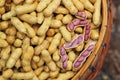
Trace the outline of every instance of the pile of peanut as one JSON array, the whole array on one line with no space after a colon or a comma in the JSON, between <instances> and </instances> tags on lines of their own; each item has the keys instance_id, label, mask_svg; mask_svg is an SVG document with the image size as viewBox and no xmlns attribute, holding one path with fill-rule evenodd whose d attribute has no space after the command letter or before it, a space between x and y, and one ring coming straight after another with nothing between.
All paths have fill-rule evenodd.
<instances>
[{"instance_id":1,"label":"pile of peanut","mask_svg":"<svg viewBox=\"0 0 120 80\"><path fill-rule=\"evenodd\" d=\"M101 0L0 0L0 80L68 80L72 78L78 72L81 67L85 62L95 47L95 45L99 38L101 21Z\"/></svg>"}]
</instances>

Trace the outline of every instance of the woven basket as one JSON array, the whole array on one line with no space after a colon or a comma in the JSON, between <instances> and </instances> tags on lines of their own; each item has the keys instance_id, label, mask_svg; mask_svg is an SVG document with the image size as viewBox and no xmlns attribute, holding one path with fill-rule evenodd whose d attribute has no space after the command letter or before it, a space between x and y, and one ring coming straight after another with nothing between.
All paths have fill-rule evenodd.
<instances>
[{"instance_id":1,"label":"woven basket","mask_svg":"<svg viewBox=\"0 0 120 80\"><path fill-rule=\"evenodd\" d=\"M95 48L91 54L88 58L85 63L78 72L72 79L73 80L78 80L76 79L85 80L93 80L96 76L100 70L102 66L107 52L109 45L111 33L112 27L112 17L113 19L112 14L112 0L102 0L102 24L100 34L100 36Z\"/></svg>"}]
</instances>

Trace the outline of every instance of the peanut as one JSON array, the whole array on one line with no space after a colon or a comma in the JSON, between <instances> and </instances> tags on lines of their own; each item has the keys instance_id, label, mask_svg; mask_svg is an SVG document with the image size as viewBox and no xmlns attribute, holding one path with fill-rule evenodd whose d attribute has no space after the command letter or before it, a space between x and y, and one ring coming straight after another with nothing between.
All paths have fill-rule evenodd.
<instances>
[{"instance_id":1,"label":"peanut","mask_svg":"<svg viewBox=\"0 0 120 80\"><path fill-rule=\"evenodd\" d=\"M45 72L43 72L39 75L39 79L41 80L45 80L49 77L49 73Z\"/></svg>"},{"instance_id":2,"label":"peanut","mask_svg":"<svg viewBox=\"0 0 120 80\"><path fill-rule=\"evenodd\" d=\"M38 76L39 76L43 70L43 67L40 67L36 69L35 68L34 73Z\"/></svg>"},{"instance_id":3,"label":"peanut","mask_svg":"<svg viewBox=\"0 0 120 80\"><path fill-rule=\"evenodd\" d=\"M101 8L100 10L101 6L101 0L96 0L95 5L94 3L95 10L93 14L93 23L97 26L99 26L101 22Z\"/></svg>"},{"instance_id":4,"label":"peanut","mask_svg":"<svg viewBox=\"0 0 120 80\"><path fill-rule=\"evenodd\" d=\"M36 0L35 2L31 4L27 4L16 6L15 9L16 14L19 15L32 12L36 9L37 5L37 4Z\"/></svg>"},{"instance_id":5,"label":"peanut","mask_svg":"<svg viewBox=\"0 0 120 80\"><path fill-rule=\"evenodd\" d=\"M62 15L64 14L58 14L56 17L57 20L62 20L64 16Z\"/></svg>"},{"instance_id":6,"label":"peanut","mask_svg":"<svg viewBox=\"0 0 120 80\"><path fill-rule=\"evenodd\" d=\"M18 4L22 2L23 1L25 0L13 0L14 4Z\"/></svg>"},{"instance_id":7,"label":"peanut","mask_svg":"<svg viewBox=\"0 0 120 80\"><path fill-rule=\"evenodd\" d=\"M55 11L60 4L61 0L52 0L52 1L43 12L45 16L51 16L54 11Z\"/></svg>"},{"instance_id":8,"label":"peanut","mask_svg":"<svg viewBox=\"0 0 120 80\"><path fill-rule=\"evenodd\" d=\"M84 43L80 44L78 47L74 48L77 49L75 50L79 52L83 50L85 44Z\"/></svg>"},{"instance_id":9,"label":"peanut","mask_svg":"<svg viewBox=\"0 0 120 80\"><path fill-rule=\"evenodd\" d=\"M1 0L0 3L0 7L3 6L4 6L5 2L5 0Z\"/></svg>"},{"instance_id":10,"label":"peanut","mask_svg":"<svg viewBox=\"0 0 120 80\"><path fill-rule=\"evenodd\" d=\"M49 29L47 32L47 36L50 37L54 36L55 32L55 30L53 29Z\"/></svg>"},{"instance_id":11,"label":"peanut","mask_svg":"<svg viewBox=\"0 0 120 80\"><path fill-rule=\"evenodd\" d=\"M14 79L27 79L25 80L30 79L34 77L34 75L32 71L30 72L25 73L21 72L17 73L19 72L13 73L13 74L11 78Z\"/></svg>"},{"instance_id":12,"label":"peanut","mask_svg":"<svg viewBox=\"0 0 120 80\"><path fill-rule=\"evenodd\" d=\"M39 12L40 12L48 6L48 3L49 5L52 0L41 0L37 6L36 10Z\"/></svg>"},{"instance_id":13,"label":"peanut","mask_svg":"<svg viewBox=\"0 0 120 80\"><path fill-rule=\"evenodd\" d=\"M18 60L22 53L22 49L20 48L16 48L12 53L6 64L7 69L8 68L12 68L15 64L17 60Z\"/></svg>"},{"instance_id":14,"label":"peanut","mask_svg":"<svg viewBox=\"0 0 120 80\"><path fill-rule=\"evenodd\" d=\"M14 43L15 48L16 47L20 47L22 45L22 41L20 39L16 39Z\"/></svg>"},{"instance_id":15,"label":"peanut","mask_svg":"<svg viewBox=\"0 0 120 80\"><path fill-rule=\"evenodd\" d=\"M63 5L67 8L72 15L75 15L78 11L78 10L74 5L71 0L62 0Z\"/></svg>"},{"instance_id":16,"label":"peanut","mask_svg":"<svg viewBox=\"0 0 120 80\"><path fill-rule=\"evenodd\" d=\"M12 27L7 28L5 33L8 35L13 36L15 36L17 32L15 27L12 26Z\"/></svg>"},{"instance_id":17,"label":"peanut","mask_svg":"<svg viewBox=\"0 0 120 80\"><path fill-rule=\"evenodd\" d=\"M6 34L0 31L0 39L6 39Z\"/></svg>"},{"instance_id":18,"label":"peanut","mask_svg":"<svg viewBox=\"0 0 120 80\"><path fill-rule=\"evenodd\" d=\"M69 71L65 73L60 73L56 79L54 80L68 80L74 76L74 72L70 71Z\"/></svg>"},{"instance_id":19,"label":"peanut","mask_svg":"<svg viewBox=\"0 0 120 80\"><path fill-rule=\"evenodd\" d=\"M8 28L9 23L6 21L1 21L0 24L0 30L4 30Z\"/></svg>"},{"instance_id":20,"label":"peanut","mask_svg":"<svg viewBox=\"0 0 120 80\"><path fill-rule=\"evenodd\" d=\"M50 26L52 28L57 28L61 27L62 23L61 21L56 19L52 19Z\"/></svg>"},{"instance_id":21,"label":"peanut","mask_svg":"<svg viewBox=\"0 0 120 80\"><path fill-rule=\"evenodd\" d=\"M40 24L43 22L44 18L44 16L42 12L40 13L38 13L37 16L37 23Z\"/></svg>"},{"instance_id":22,"label":"peanut","mask_svg":"<svg viewBox=\"0 0 120 80\"><path fill-rule=\"evenodd\" d=\"M15 10L12 10L2 15L2 20L7 20L11 18L12 17L16 16L16 14Z\"/></svg>"},{"instance_id":23,"label":"peanut","mask_svg":"<svg viewBox=\"0 0 120 80\"><path fill-rule=\"evenodd\" d=\"M98 40L99 36L99 32L96 28L96 30L91 30L90 36L92 40Z\"/></svg>"},{"instance_id":24,"label":"peanut","mask_svg":"<svg viewBox=\"0 0 120 80\"><path fill-rule=\"evenodd\" d=\"M73 62L76 58L76 56L74 52L72 51L71 51L68 53L69 61Z\"/></svg>"},{"instance_id":25,"label":"peanut","mask_svg":"<svg viewBox=\"0 0 120 80\"><path fill-rule=\"evenodd\" d=\"M48 17L45 18L43 23L38 30L37 33L39 36L44 36L49 28L51 22L52 16Z\"/></svg>"},{"instance_id":26,"label":"peanut","mask_svg":"<svg viewBox=\"0 0 120 80\"><path fill-rule=\"evenodd\" d=\"M91 12L94 12L95 7L94 9L94 7L89 0L83 0L85 1L81 0L80 0L83 4L85 8L86 9Z\"/></svg>"},{"instance_id":27,"label":"peanut","mask_svg":"<svg viewBox=\"0 0 120 80\"><path fill-rule=\"evenodd\" d=\"M16 17L12 17L11 19L11 23L16 27L16 29L22 33L25 33L26 35L26 29L23 23Z\"/></svg>"},{"instance_id":28,"label":"peanut","mask_svg":"<svg viewBox=\"0 0 120 80\"><path fill-rule=\"evenodd\" d=\"M61 26L63 27L60 27L60 31L64 39L69 42L70 40L71 42L71 35L69 31L67 30L65 26Z\"/></svg>"},{"instance_id":29,"label":"peanut","mask_svg":"<svg viewBox=\"0 0 120 80\"><path fill-rule=\"evenodd\" d=\"M12 69L6 69L8 70L4 71L2 76L7 79L11 77L13 74L13 73Z\"/></svg>"},{"instance_id":30,"label":"peanut","mask_svg":"<svg viewBox=\"0 0 120 80\"><path fill-rule=\"evenodd\" d=\"M31 45L38 45L39 37L38 36L34 36L31 40Z\"/></svg>"},{"instance_id":31,"label":"peanut","mask_svg":"<svg viewBox=\"0 0 120 80\"><path fill-rule=\"evenodd\" d=\"M27 35L31 38L35 37L36 34L33 28L27 23L23 23L26 29Z\"/></svg>"},{"instance_id":32,"label":"peanut","mask_svg":"<svg viewBox=\"0 0 120 80\"><path fill-rule=\"evenodd\" d=\"M57 33L54 37L49 47L48 51L52 54L55 52L60 43L61 35L60 33Z\"/></svg>"},{"instance_id":33,"label":"peanut","mask_svg":"<svg viewBox=\"0 0 120 80\"><path fill-rule=\"evenodd\" d=\"M5 12L5 8L4 7L0 7L0 14L4 14Z\"/></svg>"},{"instance_id":34,"label":"peanut","mask_svg":"<svg viewBox=\"0 0 120 80\"><path fill-rule=\"evenodd\" d=\"M53 55L53 60L56 61L56 62L60 60L60 58L58 48Z\"/></svg>"},{"instance_id":35,"label":"peanut","mask_svg":"<svg viewBox=\"0 0 120 80\"><path fill-rule=\"evenodd\" d=\"M46 40L44 40L42 44L35 47L35 54L38 55L40 54L42 50L47 49L49 45L49 42Z\"/></svg>"},{"instance_id":36,"label":"peanut","mask_svg":"<svg viewBox=\"0 0 120 80\"><path fill-rule=\"evenodd\" d=\"M68 14L69 12L67 9L62 6L59 6L54 12L58 14Z\"/></svg>"},{"instance_id":37,"label":"peanut","mask_svg":"<svg viewBox=\"0 0 120 80\"><path fill-rule=\"evenodd\" d=\"M36 24L37 22L37 17L35 16L33 16L29 14L22 14L24 15L20 15L19 17L21 20L30 24Z\"/></svg>"},{"instance_id":38,"label":"peanut","mask_svg":"<svg viewBox=\"0 0 120 80\"><path fill-rule=\"evenodd\" d=\"M11 48L12 47L9 46L5 47L5 48L1 50L1 52L0 57L1 55L0 64L0 68L6 67L5 66L5 65L10 55Z\"/></svg>"},{"instance_id":39,"label":"peanut","mask_svg":"<svg viewBox=\"0 0 120 80\"><path fill-rule=\"evenodd\" d=\"M64 16L62 20L63 24L67 24L71 22L73 18L70 14L68 14Z\"/></svg>"},{"instance_id":40,"label":"peanut","mask_svg":"<svg viewBox=\"0 0 120 80\"><path fill-rule=\"evenodd\" d=\"M22 61L23 69L26 71L30 71L31 69L30 63L33 55L34 54L34 50L32 46L28 46L26 51L27 52L23 53L22 57ZM28 58L28 56L29 56L29 57Z\"/></svg>"},{"instance_id":41,"label":"peanut","mask_svg":"<svg viewBox=\"0 0 120 80\"><path fill-rule=\"evenodd\" d=\"M0 39L0 47L7 47L8 45L8 44L4 39Z\"/></svg>"},{"instance_id":42,"label":"peanut","mask_svg":"<svg viewBox=\"0 0 120 80\"><path fill-rule=\"evenodd\" d=\"M72 0L72 1L75 6L79 11L83 11L84 9L84 5L78 0Z\"/></svg>"},{"instance_id":43,"label":"peanut","mask_svg":"<svg viewBox=\"0 0 120 80\"><path fill-rule=\"evenodd\" d=\"M7 36L7 38L6 39L9 44L13 44L15 40L15 36Z\"/></svg>"}]
</instances>

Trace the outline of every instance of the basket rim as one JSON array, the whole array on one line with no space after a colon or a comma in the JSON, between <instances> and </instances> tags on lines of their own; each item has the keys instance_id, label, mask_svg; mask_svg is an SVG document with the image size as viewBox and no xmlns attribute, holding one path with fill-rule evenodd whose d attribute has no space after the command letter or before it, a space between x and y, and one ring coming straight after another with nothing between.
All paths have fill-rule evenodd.
<instances>
[{"instance_id":1,"label":"basket rim","mask_svg":"<svg viewBox=\"0 0 120 80\"><path fill-rule=\"evenodd\" d=\"M96 44L96 45L93 51L86 61L78 72L72 79L72 80L76 80L83 75L94 59L98 53L98 52L105 37L105 36L107 29L108 25L107 27L108 19L108 15L107 4L107 0L102 0L102 24L100 32L100 36L97 43Z\"/></svg>"}]
</instances>

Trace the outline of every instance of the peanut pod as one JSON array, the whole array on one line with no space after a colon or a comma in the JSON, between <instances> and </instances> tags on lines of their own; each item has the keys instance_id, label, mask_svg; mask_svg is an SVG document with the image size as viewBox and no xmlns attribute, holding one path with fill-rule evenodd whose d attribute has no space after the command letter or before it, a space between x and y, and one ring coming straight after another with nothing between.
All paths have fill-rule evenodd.
<instances>
[{"instance_id":1,"label":"peanut pod","mask_svg":"<svg viewBox=\"0 0 120 80\"><path fill-rule=\"evenodd\" d=\"M68 57L66 53L65 49L62 45L62 47L60 47L60 52L62 64L62 68L65 69L67 68L67 61Z\"/></svg>"},{"instance_id":2,"label":"peanut pod","mask_svg":"<svg viewBox=\"0 0 120 80\"><path fill-rule=\"evenodd\" d=\"M64 48L67 49L74 48L81 44L82 42L83 44L84 38L82 35L80 35L75 38L75 39L68 43L64 44Z\"/></svg>"},{"instance_id":3,"label":"peanut pod","mask_svg":"<svg viewBox=\"0 0 120 80\"><path fill-rule=\"evenodd\" d=\"M76 27L81 26L83 26L87 24L89 22L86 20L81 20L78 19L74 20L70 23L69 23L67 27L69 31L74 31Z\"/></svg>"},{"instance_id":4,"label":"peanut pod","mask_svg":"<svg viewBox=\"0 0 120 80\"><path fill-rule=\"evenodd\" d=\"M77 14L75 16L78 18L82 19L86 19L87 17L85 13L86 12L77 12Z\"/></svg>"},{"instance_id":5,"label":"peanut pod","mask_svg":"<svg viewBox=\"0 0 120 80\"><path fill-rule=\"evenodd\" d=\"M90 31L91 25L88 23L85 28L84 37L84 41L88 41L90 37Z\"/></svg>"},{"instance_id":6,"label":"peanut pod","mask_svg":"<svg viewBox=\"0 0 120 80\"><path fill-rule=\"evenodd\" d=\"M85 62L87 58L90 54L92 51L94 47L96 42L94 42L90 43L90 44L85 50L81 52L77 59L75 60L73 64L73 68L80 68L84 62Z\"/></svg>"}]
</instances>

